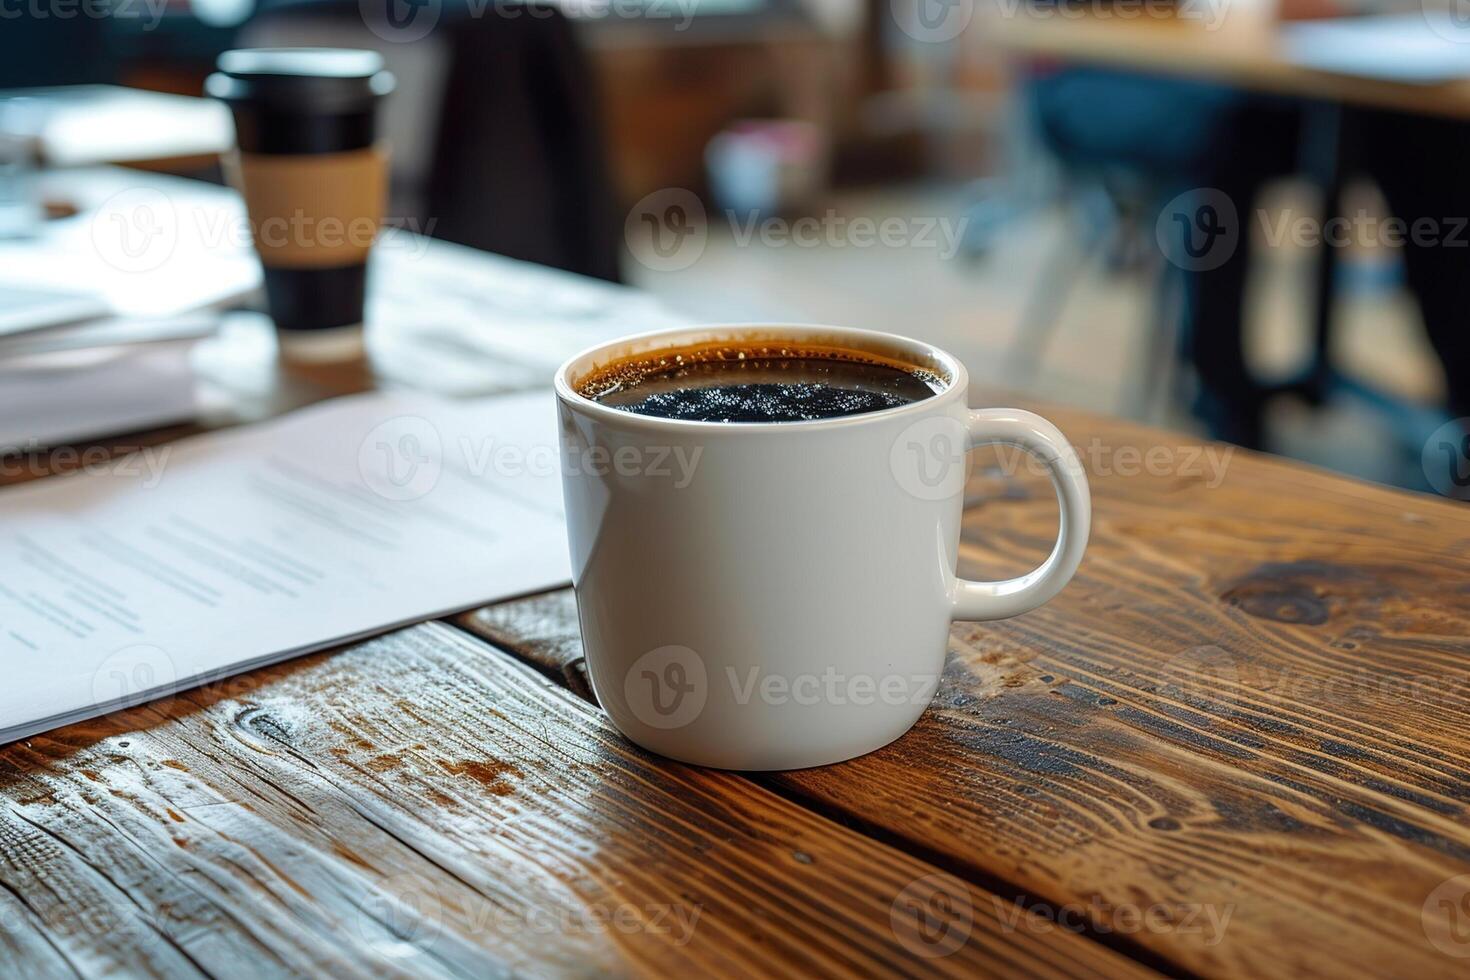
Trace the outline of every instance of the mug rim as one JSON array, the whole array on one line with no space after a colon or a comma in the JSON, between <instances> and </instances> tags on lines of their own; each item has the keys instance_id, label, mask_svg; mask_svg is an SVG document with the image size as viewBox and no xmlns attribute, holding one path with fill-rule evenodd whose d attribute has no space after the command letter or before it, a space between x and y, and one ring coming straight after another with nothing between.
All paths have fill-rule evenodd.
<instances>
[{"instance_id":1,"label":"mug rim","mask_svg":"<svg viewBox=\"0 0 1470 980\"><path fill-rule=\"evenodd\" d=\"M574 410L627 427L657 429L669 427L693 430L743 432L808 432L816 429L853 426L930 412L949 400L963 397L968 388L968 373L958 358L938 346L903 335L884 331L811 323L748 322L703 323L631 334L585 348L563 362L554 375L554 387L559 400ZM749 332L758 330L769 333L793 332L793 341L807 337L848 338L899 346L941 364L949 375L945 387L932 397L897 406L847 416L780 422L724 422L647 416L606 406L577 392L569 380L572 370L594 355L626 345L650 344L656 350L660 339L686 338L684 343L694 343L722 332Z\"/></svg>"}]
</instances>

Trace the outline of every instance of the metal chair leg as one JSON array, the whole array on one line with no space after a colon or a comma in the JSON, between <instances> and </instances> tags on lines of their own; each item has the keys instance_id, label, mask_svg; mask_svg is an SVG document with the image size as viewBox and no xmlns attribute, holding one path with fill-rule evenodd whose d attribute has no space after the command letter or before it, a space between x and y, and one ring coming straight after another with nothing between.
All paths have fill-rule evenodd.
<instances>
[{"instance_id":1,"label":"metal chair leg","mask_svg":"<svg viewBox=\"0 0 1470 980\"><path fill-rule=\"evenodd\" d=\"M1017 332L1007 357L1008 376L1017 386L1034 380L1047 346L1054 333L1072 289L1089 260L1101 254L1104 241L1117 230L1117 222L1095 218L1083 221L1078 234L1064 233L1050 259L1044 263L1020 316Z\"/></svg>"},{"instance_id":2,"label":"metal chair leg","mask_svg":"<svg viewBox=\"0 0 1470 980\"><path fill-rule=\"evenodd\" d=\"M1141 421L1149 421L1156 407L1160 392L1170 392L1177 369L1178 327L1183 310L1184 284L1180 270L1166 262L1160 262L1154 270L1153 301L1147 328L1141 339L1143 349L1139 358L1140 373L1131 398L1132 416Z\"/></svg>"}]
</instances>

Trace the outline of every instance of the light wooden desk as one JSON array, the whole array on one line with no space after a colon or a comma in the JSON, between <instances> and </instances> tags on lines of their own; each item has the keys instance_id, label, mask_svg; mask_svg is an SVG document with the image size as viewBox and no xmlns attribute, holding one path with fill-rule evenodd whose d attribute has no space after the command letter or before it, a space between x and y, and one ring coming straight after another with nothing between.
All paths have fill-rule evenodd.
<instances>
[{"instance_id":1,"label":"light wooden desk","mask_svg":"<svg viewBox=\"0 0 1470 980\"><path fill-rule=\"evenodd\" d=\"M956 625L939 693L915 729L889 747L839 766L755 776L706 771L652 757L622 740L590 699L570 591L551 591L283 664L0 748L0 972L17 976L890 976L1462 976L1470 937L1464 917L1470 879L1470 509L1299 466L1081 412L1039 405L1079 447L1094 490L1094 539L1074 583L1043 609L1003 623ZM967 490L960 573L985 579L1013 575L1040 558L1053 539L1056 506L1045 476L990 468L982 456ZM314 398L380 382L366 366L317 379L280 378ZM467 373L499 371L503 359L477 348L468 324L456 360ZM474 288L516 288L521 267L485 257ZM402 361L399 382L441 387L440 366ZM260 362L262 391L274 385L271 362Z\"/></svg>"},{"instance_id":2,"label":"light wooden desk","mask_svg":"<svg viewBox=\"0 0 1470 980\"><path fill-rule=\"evenodd\" d=\"M1019 5L982 3L975 32L984 42L1010 53L1211 80L1253 90L1334 102L1433 115L1470 117L1470 78L1434 84L1412 84L1306 67L1291 58L1276 23L1229 9L1219 29L1208 29L1203 20L1138 14L1130 17L1074 13L1064 14L1035 9L1022 0Z\"/></svg>"}]
</instances>

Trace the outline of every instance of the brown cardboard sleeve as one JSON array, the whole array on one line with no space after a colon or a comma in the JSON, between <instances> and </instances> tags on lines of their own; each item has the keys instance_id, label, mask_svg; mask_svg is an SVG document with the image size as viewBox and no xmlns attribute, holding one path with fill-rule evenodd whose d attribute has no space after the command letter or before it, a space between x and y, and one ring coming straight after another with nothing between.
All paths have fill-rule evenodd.
<instances>
[{"instance_id":1,"label":"brown cardboard sleeve","mask_svg":"<svg viewBox=\"0 0 1470 980\"><path fill-rule=\"evenodd\" d=\"M253 239L264 266L299 269L344 266L366 261L386 207L388 187L388 151L381 145L342 153L299 155L281 155L232 152L225 164L232 182L244 195Z\"/></svg>"}]
</instances>

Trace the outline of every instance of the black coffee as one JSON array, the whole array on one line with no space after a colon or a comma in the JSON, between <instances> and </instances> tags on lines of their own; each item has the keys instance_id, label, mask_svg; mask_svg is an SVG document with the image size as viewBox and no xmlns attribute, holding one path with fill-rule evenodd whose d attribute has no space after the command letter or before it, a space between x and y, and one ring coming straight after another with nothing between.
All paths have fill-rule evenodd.
<instances>
[{"instance_id":1,"label":"black coffee","mask_svg":"<svg viewBox=\"0 0 1470 980\"><path fill-rule=\"evenodd\" d=\"M640 361L623 362L595 373L578 387L581 394L610 407L651 417L712 422L761 423L797 422L856 415L892 408L929 398L941 391L945 382L932 372L852 351L771 347L707 348L665 354Z\"/></svg>"}]
</instances>

